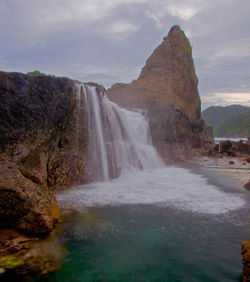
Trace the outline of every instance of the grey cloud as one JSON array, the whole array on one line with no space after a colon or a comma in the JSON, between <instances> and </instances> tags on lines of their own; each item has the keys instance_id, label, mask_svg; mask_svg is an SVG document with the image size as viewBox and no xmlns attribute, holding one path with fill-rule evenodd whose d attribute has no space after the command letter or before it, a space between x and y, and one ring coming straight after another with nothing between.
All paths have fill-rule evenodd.
<instances>
[{"instance_id":1,"label":"grey cloud","mask_svg":"<svg viewBox=\"0 0 250 282\"><path fill-rule=\"evenodd\" d=\"M228 92L243 92L250 93L250 39L249 32L250 20L248 15L250 8L250 1L246 0L177 0L157 0L153 1L145 0L83 0L74 0L70 1L62 0L34 0L3 0L0 5L0 30L1 42L0 69L7 70L25 71L36 69L49 73L70 76L77 79L94 80L107 86L118 81L129 82L137 77L146 60L168 32L172 25L179 24L190 36L190 41L193 47L193 55L199 82L201 97L212 97L202 102L205 106L214 102L213 93ZM220 103L227 103L226 98L221 98Z\"/></svg>"}]
</instances>

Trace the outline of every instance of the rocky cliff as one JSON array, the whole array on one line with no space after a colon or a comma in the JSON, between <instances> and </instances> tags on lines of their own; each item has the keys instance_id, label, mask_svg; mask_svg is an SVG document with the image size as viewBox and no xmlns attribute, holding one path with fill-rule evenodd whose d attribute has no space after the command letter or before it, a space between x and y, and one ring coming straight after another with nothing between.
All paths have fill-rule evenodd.
<instances>
[{"instance_id":1,"label":"rocky cliff","mask_svg":"<svg viewBox=\"0 0 250 282\"><path fill-rule=\"evenodd\" d=\"M10 73L0 72L0 177L0 227L13 227L20 231L35 234L47 233L52 229L54 224L59 217L59 209L50 188L73 185L85 181L86 130L83 123L84 115L78 115L79 107L83 108L83 105L78 105L75 85L73 81L66 78L58 78L47 76L36 76L17 73Z\"/></svg>"},{"instance_id":2,"label":"rocky cliff","mask_svg":"<svg viewBox=\"0 0 250 282\"><path fill-rule=\"evenodd\" d=\"M161 155L167 161L176 160L182 158L191 147L202 147L206 141L212 142L213 138L211 129L207 128L201 118L200 111L200 100L197 86L198 80L196 75L192 57L192 50L189 41L179 26L173 26L169 32L168 36L164 38L162 43L157 47L147 61L140 74L138 79L129 84L116 83L107 92L109 98L121 106L127 108L137 108L147 110L151 133L153 141Z\"/></svg>"}]
</instances>

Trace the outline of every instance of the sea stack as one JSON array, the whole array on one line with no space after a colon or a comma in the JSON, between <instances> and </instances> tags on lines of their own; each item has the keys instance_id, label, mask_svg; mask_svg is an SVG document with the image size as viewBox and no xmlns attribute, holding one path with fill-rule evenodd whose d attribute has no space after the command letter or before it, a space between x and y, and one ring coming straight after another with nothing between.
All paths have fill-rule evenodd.
<instances>
[{"instance_id":1,"label":"sea stack","mask_svg":"<svg viewBox=\"0 0 250 282\"><path fill-rule=\"evenodd\" d=\"M175 25L170 30L167 37L164 37L163 42L156 48L148 59L140 74L138 79L129 84L116 83L107 92L109 98L118 104L122 107L133 109L133 108L142 109L147 111L153 143L157 148L159 152L166 162L183 158L191 148L204 146L204 143L212 142L213 138L211 129L206 127L201 117L200 110L200 99L198 89L198 82L192 57L192 49L189 40L179 26Z\"/></svg>"}]
</instances>

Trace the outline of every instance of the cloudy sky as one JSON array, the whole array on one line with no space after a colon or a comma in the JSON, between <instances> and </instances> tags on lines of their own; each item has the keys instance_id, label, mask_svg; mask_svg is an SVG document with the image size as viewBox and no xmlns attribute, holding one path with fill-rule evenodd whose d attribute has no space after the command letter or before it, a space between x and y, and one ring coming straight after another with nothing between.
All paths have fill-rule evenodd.
<instances>
[{"instance_id":1,"label":"cloudy sky","mask_svg":"<svg viewBox=\"0 0 250 282\"><path fill-rule=\"evenodd\" d=\"M37 69L46 73L66 76L84 81L95 81L108 87L117 82L129 82L137 78L146 60L174 24L180 25L189 38L193 49L193 54L196 70L199 80L199 88L203 109L210 105L226 105L236 103L250 106L250 0L0 0L0 69L7 71L18 71L25 72Z\"/></svg>"}]
</instances>

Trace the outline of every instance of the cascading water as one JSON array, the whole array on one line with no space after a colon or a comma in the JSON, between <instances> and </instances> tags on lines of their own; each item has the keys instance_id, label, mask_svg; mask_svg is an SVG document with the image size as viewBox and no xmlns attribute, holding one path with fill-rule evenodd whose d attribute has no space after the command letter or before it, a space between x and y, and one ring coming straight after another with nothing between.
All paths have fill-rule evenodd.
<instances>
[{"instance_id":1,"label":"cascading water","mask_svg":"<svg viewBox=\"0 0 250 282\"><path fill-rule=\"evenodd\" d=\"M87 165L93 176L93 180L101 180L58 192L56 197L63 211L68 214L65 221L65 228L62 236L68 250L68 258L61 269L48 281L94 281L98 280L115 281L151 281L179 281L184 279L192 281L237 281L241 270L239 247L241 241L245 238L249 238L249 228L242 222L249 211L250 198L228 174L223 176L212 170L203 171L198 168L188 169L164 166L152 145L147 122L142 114L121 109L95 87L78 84L78 104L76 129L80 130L82 120L88 120L88 148ZM78 140L79 149L84 140ZM225 249L229 255L225 257ZM102 181L117 177L109 181Z\"/></svg>"},{"instance_id":2,"label":"cascading water","mask_svg":"<svg viewBox=\"0 0 250 282\"><path fill-rule=\"evenodd\" d=\"M88 148L87 163L88 169L91 173L94 179L100 181L107 181L120 175L136 170L142 170L155 168L163 166L163 162L157 154L156 150L152 145L152 141L149 132L148 122L142 114L138 112L134 112L122 109L116 104L110 101L107 97L104 92L99 91L95 86L90 86L82 84L77 84L78 93L76 94L80 102L84 94L85 112L87 113L88 127Z\"/></svg>"}]
</instances>

